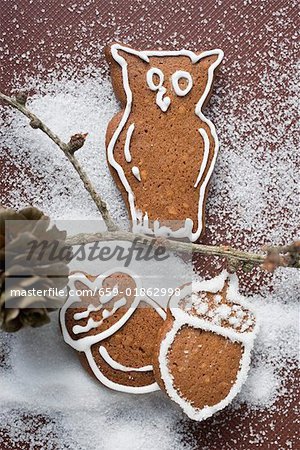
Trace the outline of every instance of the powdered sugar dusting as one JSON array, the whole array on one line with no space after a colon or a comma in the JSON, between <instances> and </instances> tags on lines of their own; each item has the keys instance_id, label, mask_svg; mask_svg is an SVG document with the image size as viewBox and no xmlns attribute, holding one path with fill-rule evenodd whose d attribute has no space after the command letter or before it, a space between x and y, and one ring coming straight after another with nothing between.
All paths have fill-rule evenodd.
<instances>
[{"instance_id":1,"label":"powdered sugar dusting","mask_svg":"<svg viewBox=\"0 0 300 450\"><path fill-rule=\"evenodd\" d=\"M150 394L143 396L131 396L106 389L93 380L80 368L77 357L62 340L57 317L53 317L53 324L45 327L42 334L39 330L23 330L17 336L12 338L10 359L11 365L8 370L0 370L1 394L0 392L1 405L0 414L2 428L10 427L14 423L10 433L14 441L22 443L24 436L35 449L39 442L39 438L45 449L53 449L57 444L61 448L74 448L95 450L101 448L109 449L120 448L142 448L148 441L157 449L161 444L163 448L172 448L173 440L180 447L180 434L166 433L166 429L171 429L180 415L169 401L160 394ZM17 412L21 408L30 418L27 423L29 433L33 423L34 429L35 417L46 417L37 435L28 435L22 425L22 417ZM49 442L45 446L45 435L49 437ZM52 371L55 366L55 377ZM54 436L50 436L54 430Z\"/></svg>"},{"instance_id":2,"label":"powdered sugar dusting","mask_svg":"<svg viewBox=\"0 0 300 450\"><path fill-rule=\"evenodd\" d=\"M219 95L215 95L212 101L212 114L214 121L218 126L221 145L221 150L214 176L211 194L208 201L208 210L211 215L216 214L218 219L210 229L213 240L216 244L220 226L231 231L229 237L232 244L232 236L237 244L257 249L264 244L280 244L295 239L299 233L299 218L297 208L297 198L300 194L300 187L296 176L299 165L298 139L299 133L299 124L296 120L299 103L296 92L297 80L297 67L292 67L288 76L275 70L263 75L261 83L261 98L256 98L244 103L239 101L244 92L227 92L225 98L220 88ZM282 88L285 84L286 88L283 95ZM227 108L230 101L230 109Z\"/></svg>"},{"instance_id":3,"label":"powdered sugar dusting","mask_svg":"<svg viewBox=\"0 0 300 450\"><path fill-rule=\"evenodd\" d=\"M28 80L27 85L37 91L28 103L28 107L32 109L51 129L67 142L72 134L79 132L89 132L84 148L77 152L77 157L86 170L95 186L108 202L112 213L116 220L124 221L126 217L125 209L118 192L108 170L104 148L105 131L108 122L117 110L117 104L114 98L110 82L102 77L99 71L95 69L93 73L79 79L69 79L65 76L58 82L55 73L50 81L43 82L35 80ZM7 116L2 119L5 124L10 123L9 127L3 128L2 136L4 140L2 153L8 149L8 156L4 161L4 170L8 172L12 164L16 167L20 175L17 180L13 178L6 178L7 188L9 190L8 203L13 206L31 203L57 218L81 218L83 210L85 217L98 218L99 214L89 197L76 173L60 150L44 135L31 129L28 125L28 120L15 112L9 111Z\"/></svg>"}]
</instances>

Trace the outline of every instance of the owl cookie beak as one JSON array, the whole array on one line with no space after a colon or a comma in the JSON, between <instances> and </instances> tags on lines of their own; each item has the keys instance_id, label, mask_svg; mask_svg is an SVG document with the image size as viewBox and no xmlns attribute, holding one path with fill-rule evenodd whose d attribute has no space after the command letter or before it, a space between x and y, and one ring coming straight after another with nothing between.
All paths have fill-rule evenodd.
<instances>
[{"instance_id":1,"label":"owl cookie beak","mask_svg":"<svg viewBox=\"0 0 300 450\"><path fill-rule=\"evenodd\" d=\"M167 90L163 87L161 87L157 93L156 100L157 105L158 105L163 112L166 112L170 105L171 101L170 97L166 96L167 97L162 97L165 95L166 91Z\"/></svg>"}]
</instances>

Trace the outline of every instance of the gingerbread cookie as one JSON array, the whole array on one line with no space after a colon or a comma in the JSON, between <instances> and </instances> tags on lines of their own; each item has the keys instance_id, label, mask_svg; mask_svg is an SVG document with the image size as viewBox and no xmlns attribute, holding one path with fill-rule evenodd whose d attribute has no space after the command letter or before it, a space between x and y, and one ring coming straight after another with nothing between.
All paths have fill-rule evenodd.
<instances>
[{"instance_id":1,"label":"gingerbread cookie","mask_svg":"<svg viewBox=\"0 0 300 450\"><path fill-rule=\"evenodd\" d=\"M245 300L238 292L238 284L236 275L228 275L225 270L217 277L211 280L184 286L178 296L173 295L170 300L168 316L160 331L154 361L154 368L156 379L172 400L176 402L191 419L200 421L211 416L228 405L240 390L247 377L250 364L250 356L256 331L256 320L252 309Z\"/></svg>"},{"instance_id":2,"label":"gingerbread cookie","mask_svg":"<svg viewBox=\"0 0 300 450\"><path fill-rule=\"evenodd\" d=\"M82 364L103 384L109 388L123 392L136 393L146 393L159 389L154 377L152 364L153 348L158 332L166 316L165 311L151 299L145 296L140 296L141 281L128 270L123 268L109 271L96 277L89 276L80 272L71 275L69 283L69 297L60 313L60 320L64 341L79 352Z\"/></svg>"},{"instance_id":3,"label":"gingerbread cookie","mask_svg":"<svg viewBox=\"0 0 300 450\"><path fill-rule=\"evenodd\" d=\"M216 161L219 145L215 127L202 111L209 98L211 92L216 70L223 57L223 52L218 49L196 53L187 50L171 51L138 51L120 44L114 44L105 50L110 67L114 91L121 104L122 109L108 125L106 140L107 144L107 158L111 172L123 196L131 216L133 231L176 238L185 238L196 242L204 228L204 211L209 181Z\"/></svg>"}]
</instances>

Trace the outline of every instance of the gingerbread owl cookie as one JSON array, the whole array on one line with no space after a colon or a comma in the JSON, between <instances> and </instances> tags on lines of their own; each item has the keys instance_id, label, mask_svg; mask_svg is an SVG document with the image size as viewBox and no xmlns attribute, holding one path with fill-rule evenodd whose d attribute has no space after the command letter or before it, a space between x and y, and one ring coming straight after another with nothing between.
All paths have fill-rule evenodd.
<instances>
[{"instance_id":1,"label":"gingerbread owl cookie","mask_svg":"<svg viewBox=\"0 0 300 450\"><path fill-rule=\"evenodd\" d=\"M200 236L204 226L204 211L209 181L216 161L219 145L215 127L202 111L210 96L216 71L223 57L223 52L218 49L196 53L187 50L171 51L138 51L126 46L115 43L106 49L106 55L110 68L114 91L123 109L109 122L106 139L108 163L113 176L122 193L131 216L133 231L196 241Z\"/></svg>"},{"instance_id":2,"label":"gingerbread owl cookie","mask_svg":"<svg viewBox=\"0 0 300 450\"><path fill-rule=\"evenodd\" d=\"M230 403L240 390L247 377L250 364L250 356L257 328L255 316L250 306L238 292L238 284L236 275L228 275L225 270L217 277L211 280L184 286L181 290L180 296L172 296L170 300L168 316L160 331L154 359L154 367L155 375L159 385L164 389L171 399L176 402L191 419L201 421L211 416L216 412L224 408Z\"/></svg>"},{"instance_id":3,"label":"gingerbread owl cookie","mask_svg":"<svg viewBox=\"0 0 300 450\"><path fill-rule=\"evenodd\" d=\"M152 300L145 296L140 296L141 286L140 280L127 269L122 268L110 271L95 277L89 276L80 272L71 274L69 284L69 297L60 313L60 321L63 335L65 342L78 351L82 363L101 383L110 388L118 391L132 393L147 393L159 389L154 377L152 364L153 348L157 333L166 317L164 310Z\"/></svg>"}]
</instances>

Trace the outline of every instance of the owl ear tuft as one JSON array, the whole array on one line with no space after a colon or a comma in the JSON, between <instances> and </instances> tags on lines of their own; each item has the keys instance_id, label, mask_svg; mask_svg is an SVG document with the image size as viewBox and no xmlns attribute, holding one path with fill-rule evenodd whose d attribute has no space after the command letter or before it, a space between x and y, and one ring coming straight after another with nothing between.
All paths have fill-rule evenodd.
<instances>
[{"instance_id":1,"label":"owl ear tuft","mask_svg":"<svg viewBox=\"0 0 300 450\"><path fill-rule=\"evenodd\" d=\"M133 49L131 46L125 45L121 43L115 42L113 42L113 43L105 47L105 55L107 60L109 61L112 59L120 65L122 65L123 60L127 61L131 56L136 57L140 60L142 60L148 63L149 63L149 59L145 52Z\"/></svg>"},{"instance_id":2,"label":"owl ear tuft","mask_svg":"<svg viewBox=\"0 0 300 450\"><path fill-rule=\"evenodd\" d=\"M111 73L111 77L114 90L116 96L123 106L126 104L126 95L123 86L123 76L122 69L124 66L128 67L128 72L134 67L138 67L138 64L142 64L149 63L149 59L145 52L140 51L136 50L129 46L116 42L115 42L105 47L105 53L106 59L109 65Z\"/></svg>"},{"instance_id":3,"label":"owl ear tuft","mask_svg":"<svg viewBox=\"0 0 300 450\"><path fill-rule=\"evenodd\" d=\"M219 66L222 61L224 55L223 51L219 49L214 49L216 50L209 51L205 51L197 52L198 57L199 56L201 55L201 57L197 63L196 64L196 65L200 65L208 70L210 67L214 65L214 70L217 70Z\"/></svg>"}]
</instances>

